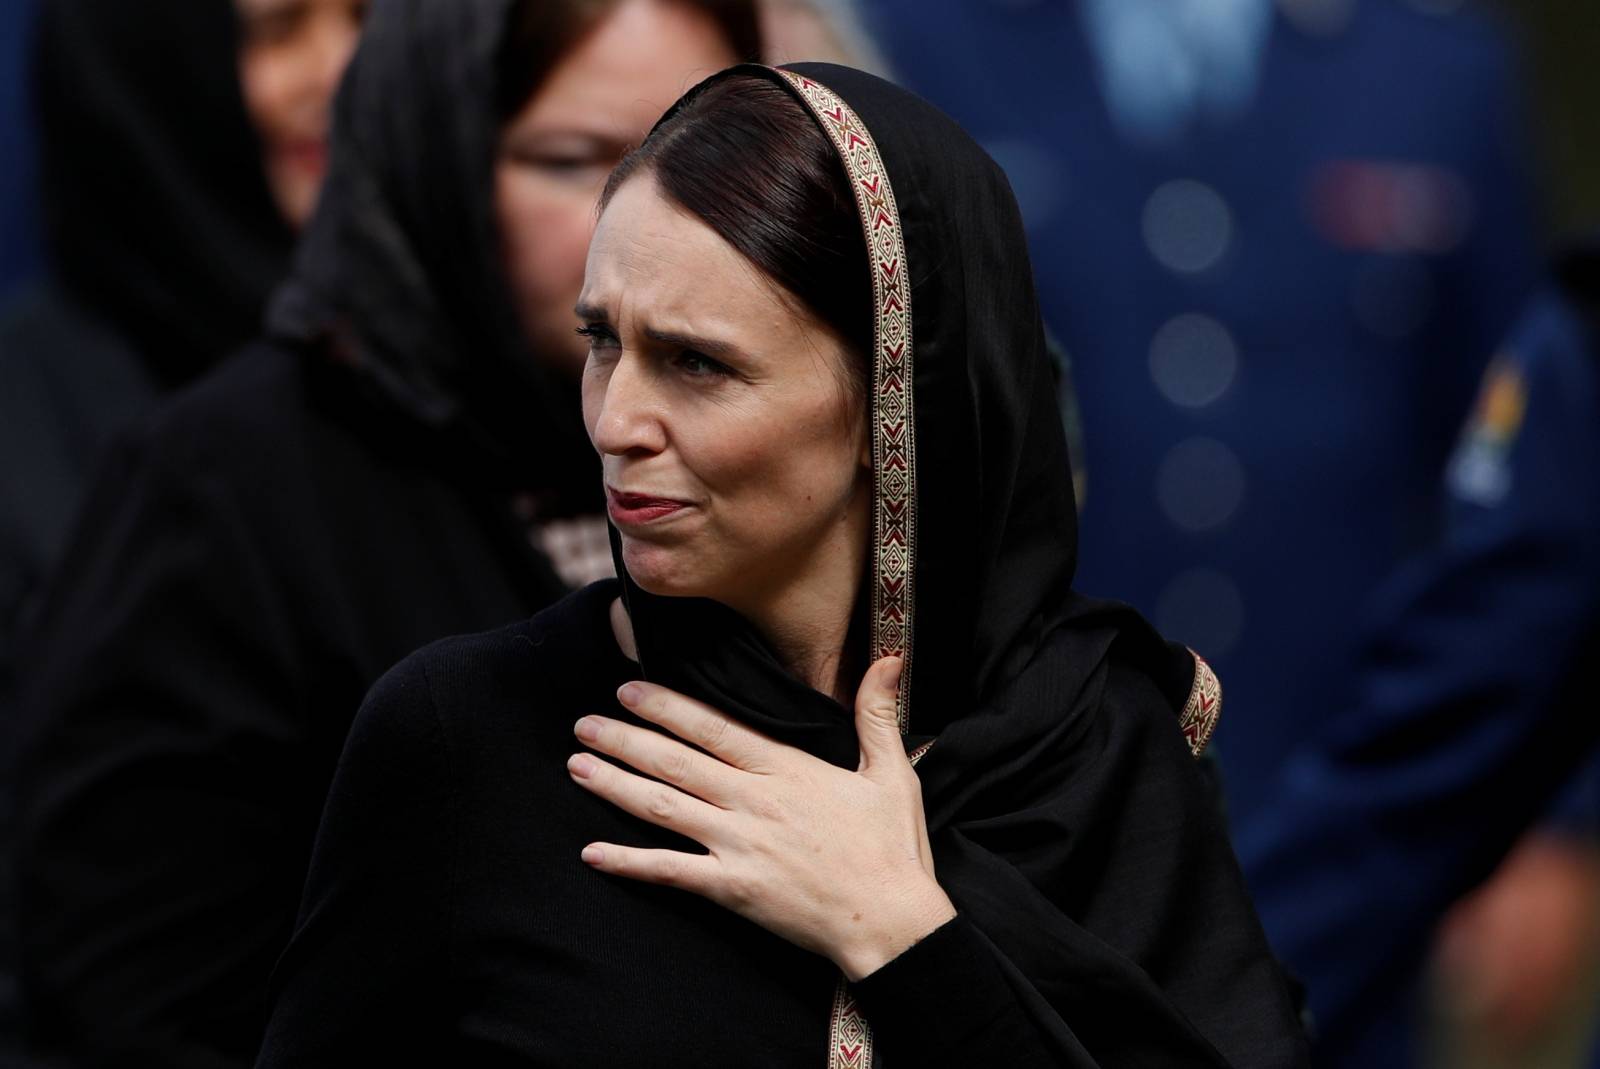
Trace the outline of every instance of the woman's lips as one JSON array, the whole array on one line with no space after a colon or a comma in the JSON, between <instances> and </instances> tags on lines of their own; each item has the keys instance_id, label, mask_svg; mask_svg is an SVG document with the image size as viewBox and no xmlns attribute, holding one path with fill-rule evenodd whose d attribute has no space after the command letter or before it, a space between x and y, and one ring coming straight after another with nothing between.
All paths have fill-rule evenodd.
<instances>
[{"instance_id":1,"label":"woman's lips","mask_svg":"<svg viewBox=\"0 0 1600 1069\"><path fill-rule=\"evenodd\" d=\"M283 157L299 169L320 175L325 171L327 166L328 148L326 139L318 138L293 138L281 143L279 149Z\"/></svg>"},{"instance_id":2,"label":"woman's lips","mask_svg":"<svg viewBox=\"0 0 1600 1069\"><path fill-rule=\"evenodd\" d=\"M634 526L659 521L675 514L690 506L689 502L650 495L620 492L608 486L608 514L617 525Z\"/></svg>"}]
</instances>

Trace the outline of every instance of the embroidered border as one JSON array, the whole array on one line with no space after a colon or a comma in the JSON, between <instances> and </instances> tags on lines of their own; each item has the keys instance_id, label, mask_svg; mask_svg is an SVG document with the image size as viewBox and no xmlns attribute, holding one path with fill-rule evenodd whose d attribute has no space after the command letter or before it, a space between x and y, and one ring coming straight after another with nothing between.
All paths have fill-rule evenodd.
<instances>
[{"instance_id":1,"label":"embroidered border","mask_svg":"<svg viewBox=\"0 0 1600 1069\"><path fill-rule=\"evenodd\" d=\"M872 1066L873 1038L869 1024L857 1006L847 981L841 975L836 987L830 1023L829 1052L829 1069L868 1069ZM908 757L913 768L931 748L936 740L928 740L909 753Z\"/></svg>"},{"instance_id":2,"label":"embroidered border","mask_svg":"<svg viewBox=\"0 0 1600 1069\"><path fill-rule=\"evenodd\" d=\"M896 717L902 734L908 731L916 535L912 320L904 238L899 212L883 161L865 124L839 96L821 84L790 71L777 69L815 116L838 150L854 192L871 263L874 306L873 403L873 457L875 474L871 661L897 654L903 658ZM874 1063L871 1027L857 1006L846 980L841 976L835 991L830 1023L828 1069L868 1069ZM927 743L912 756L913 764L927 752Z\"/></svg>"},{"instance_id":3,"label":"embroidered border","mask_svg":"<svg viewBox=\"0 0 1600 1069\"><path fill-rule=\"evenodd\" d=\"M916 533L912 326L904 237L896 201L881 157L864 123L840 97L824 86L798 74L779 69L837 147L854 190L872 263L875 310L873 378L873 450L875 478L872 661L898 653L903 659L897 715L902 734L909 728L908 700L912 667L912 632Z\"/></svg>"},{"instance_id":4,"label":"embroidered border","mask_svg":"<svg viewBox=\"0 0 1600 1069\"><path fill-rule=\"evenodd\" d=\"M845 977L841 976L836 987L831 1017L829 1045L829 1069L869 1069L873 1064L873 1040L869 1024L859 1009Z\"/></svg>"},{"instance_id":5,"label":"embroidered border","mask_svg":"<svg viewBox=\"0 0 1600 1069\"><path fill-rule=\"evenodd\" d=\"M1190 694L1180 717L1180 726L1194 756L1199 757L1209 742L1220 719L1222 708L1222 691L1220 681L1208 664L1200 655L1190 649L1195 661L1195 675Z\"/></svg>"}]
</instances>

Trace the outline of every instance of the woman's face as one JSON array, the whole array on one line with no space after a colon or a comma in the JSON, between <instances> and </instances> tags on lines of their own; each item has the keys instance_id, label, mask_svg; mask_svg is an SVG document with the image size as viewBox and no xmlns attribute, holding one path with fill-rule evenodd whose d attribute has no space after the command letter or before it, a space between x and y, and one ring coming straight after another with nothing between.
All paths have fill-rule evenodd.
<instances>
[{"instance_id":1,"label":"woman's face","mask_svg":"<svg viewBox=\"0 0 1600 1069\"><path fill-rule=\"evenodd\" d=\"M535 353L576 378L582 369L586 348L572 333L571 309L583 281L585 256L595 223L595 203L607 175L628 148L641 142L664 110L698 80L738 61L715 22L699 8L666 0L623 0L553 68L536 93L503 130L496 170L495 201L505 264L521 320Z\"/></svg>"},{"instance_id":2,"label":"woman's face","mask_svg":"<svg viewBox=\"0 0 1600 1069\"><path fill-rule=\"evenodd\" d=\"M838 595L852 600L864 566L870 511L871 461L859 388L851 386L853 358L840 339L702 222L665 199L647 171L624 182L602 215L591 247L577 313L591 342L581 390L586 425L603 463L610 516L620 532L627 571L646 591L667 595L711 597L755 617L764 606Z\"/></svg>"},{"instance_id":3,"label":"woman's face","mask_svg":"<svg viewBox=\"0 0 1600 1069\"><path fill-rule=\"evenodd\" d=\"M287 222L299 229L311 216L327 168L327 146L332 98L356 44L368 0L235 0L240 26L239 70L245 104L262 146L270 192Z\"/></svg>"}]
</instances>

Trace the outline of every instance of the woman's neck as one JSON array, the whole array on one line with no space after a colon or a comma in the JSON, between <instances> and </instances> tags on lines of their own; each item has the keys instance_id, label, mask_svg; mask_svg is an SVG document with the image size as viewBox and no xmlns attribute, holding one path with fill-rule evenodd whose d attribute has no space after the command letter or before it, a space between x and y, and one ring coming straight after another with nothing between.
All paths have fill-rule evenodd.
<instances>
[{"instance_id":1,"label":"woman's neck","mask_svg":"<svg viewBox=\"0 0 1600 1069\"><path fill-rule=\"evenodd\" d=\"M747 614L787 669L816 690L832 696L846 706L852 705L855 690L851 676L858 668L846 656L852 613L847 610L840 616L829 606L789 605L788 610L765 614ZM639 660L636 639L623 600L620 596L610 605L610 623L619 648L626 658L635 662Z\"/></svg>"},{"instance_id":2,"label":"woman's neck","mask_svg":"<svg viewBox=\"0 0 1600 1069\"><path fill-rule=\"evenodd\" d=\"M846 654L854 610L867 570L867 519L869 508L864 497L828 538L818 540L804 559L788 561L784 573L769 585L753 583L735 592L736 598L726 602L756 626L786 669L813 688L848 706L852 705L857 681L849 675L865 667L852 664Z\"/></svg>"},{"instance_id":3,"label":"woman's neck","mask_svg":"<svg viewBox=\"0 0 1600 1069\"><path fill-rule=\"evenodd\" d=\"M805 604L810 600L804 591L767 611L748 614L785 668L814 689L831 696L848 706L852 703L855 688L848 674L853 667L846 655L855 590L848 590L842 600L836 598L820 604Z\"/></svg>"},{"instance_id":4,"label":"woman's neck","mask_svg":"<svg viewBox=\"0 0 1600 1069\"><path fill-rule=\"evenodd\" d=\"M817 539L800 559L787 559L777 574L767 576L745 575L737 589L708 594L752 622L786 669L815 690L831 696L847 707L852 707L860 675L867 668L849 656L851 630L858 598L868 570L867 537L870 515L869 480L863 480L851 507L827 537ZM620 599L612 607L612 625L622 651L633 661L638 659L632 626Z\"/></svg>"},{"instance_id":5,"label":"woman's neck","mask_svg":"<svg viewBox=\"0 0 1600 1069\"><path fill-rule=\"evenodd\" d=\"M853 704L858 675L865 669L847 655L854 610L865 570L864 554L853 557L842 554L831 565L757 598L745 597L726 603L755 625L784 667L812 688L829 695L848 707ZM620 649L629 660L638 661L637 642L622 598L617 598L610 607L610 622Z\"/></svg>"}]
</instances>

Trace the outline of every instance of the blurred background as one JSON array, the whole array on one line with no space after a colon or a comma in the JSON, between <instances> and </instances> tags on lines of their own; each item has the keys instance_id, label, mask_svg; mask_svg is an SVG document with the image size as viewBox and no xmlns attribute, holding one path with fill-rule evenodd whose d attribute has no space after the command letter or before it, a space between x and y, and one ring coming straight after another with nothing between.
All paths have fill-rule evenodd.
<instances>
[{"instance_id":1,"label":"blurred background","mask_svg":"<svg viewBox=\"0 0 1600 1069\"><path fill-rule=\"evenodd\" d=\"M1228 699L1216 750L1241 857L1276 947L1304 982L1324 1065L1562 1068L1600 1065L1600 737L1591 693L1573 684L1600 651L1600 584L1585 554L1549 551L1548 530L1600 547L1600 468L1583 428L1600 428L1600 353L1584 318L1594 268L1551 267L1559 251L1600 231L1600 2L1576 0L766 0L762 14L769 60L833 59L884 72L948 110L1005 166L1025 214L1043 309L1068 369L1062 411L1082 445L1080 589L1129 601L1216 666ZM22 300L52 272L40 193L32 27L45 0L0 1L0 305ZM114 171L119 162L83 150L76 166ZM249 0L252 12L301 6L303 0Z\"/></svg>"},{"instance_id":2,"label":"blurred background","mask_svg":"<svg viewBox=\"0 0 1600 1069\"><path fill-rule=\"evenodd\" d=\"M1600 217L1600 158L1595 146L1595 125L1583 114L1598 97L1593 71L1586 70L1581 56L1596 47L1600 26L1600 13L1591 6L1553 0L1508 0L1503 7L1525 50L1534 117L1544 158L1550 221L1556 233L1595 226Z\"/></svg>"}]
</instances>

